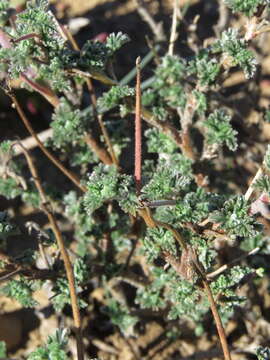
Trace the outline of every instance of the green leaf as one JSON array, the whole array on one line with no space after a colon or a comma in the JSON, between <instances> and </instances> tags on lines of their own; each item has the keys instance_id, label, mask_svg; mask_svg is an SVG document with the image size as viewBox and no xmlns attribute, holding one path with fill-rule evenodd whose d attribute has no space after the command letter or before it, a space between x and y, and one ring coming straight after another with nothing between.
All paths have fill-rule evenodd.
<instances>
[{"instance_id":1,"label":"green leaf","mask_svg":"<svg viewBox=\"0 0 270 360\"><path fill-rule=\"evenodd\" d=\"M249 17L253 16L256 12L259 6L262 5L267 5L269 4L268 0L224 0L225 4L234 12L240 12Z\"/></svg>"},{"instance_id":2,"label":"green leaf","mask_svg":"<svg viewBox=\"0 0 270 360\"><path fill-rule=\"evenodd\" d=\"M127 98L132 97L135 95L135 90L127 86L113 86L110 90L103 94L103 96L98 99L98 110L103 113L115 107L119 106L122 102L124 100Z\"/></svg>"},{"instance_id":3,"label":"green leaf","mask_svg":"<svg viewBox=\"0 0 270 360\"><path fill-rule=\"evenodd\" d=\"M32 297L32 292L36 289L36 285L34 281L30 281L24 278L19 279L21 280L11 280L3 287L0 290L3 294L18 301L22 306L27 307L34 307L39 304Z\"/></svg>"},{"instance_id":4,"label":"green leaf","mask_svg":"<svg viewBox=\"0 0 270 360\"><path fill-rule=\"evenodd\" d=\"M6 346L5 342L4 341L0 341L0 358L3 358L7 357Z\"/></svg>"},{"instance_id":5,"label":"green leaf","mask_svg":"<svg viewBox=\"0 0 270 360\"><path fill-rule=\"evenodd\" d=\"M67 355L66 347L68 342L67 331L66 329L57 329L55 335L51 336L48 337L47 343L43 346L38 348L30 354L27 358L27 360L49 360L47 359L54 360L68 360L69 358Z\"/></svg>"},{"instance_id":6,"label":"green leaf","mask_svg":"<svg viewBox=\"0 0 270 360\"><path fill-rule=\"evenodd\" d=\"M232 127L230 123L231 117L224 112L226 111L220 110L215 110L215 112L209 115L208 119L204 123L204 125L207 129L206 136L206 140L208 144L214 144L221 145L226 144L229 149L233 151L237 150L237 139L236 137L237 133Z\"/></svg>"},{"instance_id":7,"label":"green leaf","mask_svg":"<svg viewBox=\"0 0 270 360\"><path fill-rule=\"evenodd\" d=\"M87 123L88 117L86 113L72 107L72 105L68 102L66 98L61 98L59 105L56 107L55 112L52 117L52 121L51 126L53 130L53 136L52 141L55 147L64 149L67 144L74 144L79 141L82 137L87 128Z\"/></svg>"},{"instance_id":8,"label":"green leaf","mask_svg":"<svg viewBox=\"0 0 270 360\"><path fill-rule=\"evenodd\" d=\"M0 5L0 26L4 26L8 20L9 16L10 16L9 12L10 4L10 0L1 0Z\"/></svg>"},{"instance_id":9,"label":"green leaf","mask_svg":"<svg viewBox=\"0 0 270 360\"><path fill-rule=\"evenodd\" d=\"M266 192L270 193L270 179L268 175L261 175L258 180L253 184L253 188L257 189L261 192Z\"/></svg>"},{"instance_id":10,"label":"green leaf","mask_svg":"<svg viewBox=\"0 0 270 360\"><path fill-rule=\"evenodd\" d=\"M151 262L157 258L160 254L160 252L165 251L175 255L177 254L177 251L174 237L173 236L169 231L164 229L160 227L156 228L148 228L147 231L145 238L143 240L144 250L146 254L149 261Z\"/></svg>"},{"instance_id":11,"label":"green leaf","mask_svg":"<svg viewBox=\"0 0 270 360\"><path fill-rule=\"evenodd\" d=\"M111 322L115 325L117 325L123 333L132 332L132 329L137 322L138 322L138 318L134 316L130 315L128 310L125 306L121 305L116 301L114 299L110 299L108 302L107 306L104 311L109 317Z\"/></svg>"},{"instance_id":12,"label":"green leaf","mask_svg":"<svg viewBox=\"0 0 270 360\"><path fill-rule=\"evenodd\" d=\"M245 237L256 236L259 228L256 222L255 218L249 215L249 210L250 206L243 196L234 196L225 202L222 209L218 211L213 212L210 218L213 222L219 223L219 226L226 231L230 235L240 236Z\"/></svg>"},{"instance_id":13,"label":"green leaf","mask_svg":"<svg viewBox=\"0 0 270 360\"><path fill-rule=\"evenodd\" d=\"M125 44L130 41L130 39L127 35L122 33L123 32L120 32L116 33L112 33L107 37L106 42L106 47L109 49L110 53L111 54L112 54L118 50Z\"/></svg>"},{"instance_id":14,"label":"green leaf","mask_svg":"<svg viewBox=\"0 0 270 360\"><path fill-rule=\"evenodd\" d=\"M231 28L223 32L220 40L218 40L213 44L212 49L213 52L221 52L228 57L228 55L233 66L239 65L243 70L246 77L248 79L253 77L255 73L257 65L257 61L254 56L254 55L251 51L247 49L247 45L244 39L239 38L238 31Z\"/></svg>"},{"instance_id":15,"label":"green leaf","mask_svg":"<svg viewBox=\"0 0 270 360\"><path fill-rule=\"evenodd\" d=\"M263 347L261 346L257 348L256 353L258 360L269 360L270 356L270 348L266 347Z\"/></svg>"},{"instance_id":16,"label":"green leaf","mask_svg":"<svg viewBox=\"0 0 270 360\"><path fill-rule=\"evenodd\" d=\"M188 66L188 70L190 74L196 74L199 80L199 83L203 86L207 86L213 84L217 77L220 71L220 66L216 59L214 58L209 58L209 56L207 52L201 52L200 54L195 57L195 59L190 62Z\"/></svg>"}]
</instances>

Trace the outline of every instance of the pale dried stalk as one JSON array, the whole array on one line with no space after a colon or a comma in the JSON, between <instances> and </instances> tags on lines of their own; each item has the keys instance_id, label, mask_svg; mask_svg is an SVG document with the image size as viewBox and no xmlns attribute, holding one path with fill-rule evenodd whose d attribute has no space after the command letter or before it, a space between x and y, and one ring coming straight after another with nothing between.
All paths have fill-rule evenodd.
<instances>
[{"instance_id":1,"label":"pale dried stalk","mask_svg":"<svg viewBox=\"0 0 270 360\"><path fill-rule=\"evenodd\" d=\"M235 259L229 263L224 265L223 265L216 270L212 272L207 274L207 279L211 279L215 278L215 277L228 269L234 265L232 264L234 264L244 259L249 256L256 254L260 249L261 248L257 247L247 253Z\"/></svg>"},{"instance_id":2,"label":"pale dried stalk","mask_svg":"<svg viewBox=\"0 0 270 360\"><path fill-rule=\"evenodd\" d=\"M21 144L24 145L22 146L28 150L30 150L38 146L38 144L35 138L36 137L31 136L21 140ZM37 136L43 144L46 140L47 140L52 137L53 133L53 131L50 127L49 129L43 131L37 134ZM14 156L17 156L23 153L21 146L17 144L14 144L13 148L14 154Z\"/></svg>"},{"instance_id":3,"label":"pale dried stalk","mask_svg":"<svg viewBox=\"0 0 270 360\"><path fill-rule=\"evenodd\" d=\"M155 37L157 42L164 41L166 40L166 37L164 31L162 22L158 23L155 21L153 17L148 10L143 0L134 0L138 12L141 17L149 26L153 33Z\"/></svg>"},{"instance_id":4,"label":"pale dried stalk","mask_svg":"<svg viewBox=\"0 0 270 360\"><path fill-rule=\"evenodd\" d=\"M253 187L256 182L263 174L263 169L264 168L260 167L255 175L246 192L244 196L244 197L247 202L250 198L254 190L254 187Z\"/></svg>"},{"instance_id":5,"label":"pale dried stalk","mask_svg":"<svg viewBox=\"0 0 270 360\"><path fill-rule=\"evenodd\" d=\"M71 302L71 304L75 328L77 341L77 350L78 360L84 360L84 355L83 344L81 332L81 321L77 295L75 281L72 264L65 246L63 238L53 213L51 209L51 205L41 184L41 181L39 175L31 157L28 151L23 147L23 151L28 164L29 169L33 177L34 182L39 194L43 211L44 211L50 223L51 227L56 239L58 247L60 251L62 259L64 263L66 274L68 280Z\"/></svg>"},{"instance_id":6,"label":"pale dried stalk","mask_svg":"<svg viewBox=\"0 0 270 360\"><path fill-rule=\"evenodd\" d=\"M172 56L174 52L174 46L178 36L177 31L177 20L180 9L179 4L179 0L174 0L174 4L173 13L171 30L170 39L169 43L168 54Z\"/></svg>"}]
</instances>

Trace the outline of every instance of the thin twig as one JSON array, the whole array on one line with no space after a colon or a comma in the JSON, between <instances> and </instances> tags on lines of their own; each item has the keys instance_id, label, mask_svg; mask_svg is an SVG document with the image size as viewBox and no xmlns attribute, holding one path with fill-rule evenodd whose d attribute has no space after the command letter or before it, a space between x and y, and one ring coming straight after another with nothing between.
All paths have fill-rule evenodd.
<instances>
[{"instance_id":1,"label":"thin twig","mask_svg":"<svg viewBox=\"0 0 270 360\"><path fill-rule=\"evenodd\" d=\"M106 144L108 148L109 152L109 153L106 157L108 158L110 154L111 159L111 163L114 163L118 168L119 164L113 148L108 132L103 121L102 115L98 115L97 108L97 100L93 83L91 78L86 78L86 82L90 97L90 99L92 104L94 116L99 125ZM105 148L103 153L107 152Z\"/></svg>"},{"instance_id":2,"label":"thin twig","mask_svg":"<svg viewBox=\"0 0 270 360\"><path fill-rule=\"evenodd\" d=\"M106 144L108 148L108 150L111 156L113 164L117 167L119 167L119 162L117 158L112 144L107 130L104 123L102 115L98 115L98 120L104 139Z\"/></svg>"},{"instance_id":3,"label":"thin twig","mask_svg":"<svg viewBox=\"0 0 270 360\"><path fill-rule=\"evenodd\" d=\"M58 106L59 102L59 100L57 96L55 94L48 86L46 87L39 84L28 78L27 74L26 73L22 73L21 75L21 79L28 84L31 88L39 93L54 107Z\"/></svg>"},{"instance_id":4,"label":"thin twig","mask_svg":"<svg viewBox=\"0 0 270 360\"><path fill-rule=\"evenodd\" d=\"M231 360L230 352L229 349L225 333L221 319L218 312L216 304L204 270L200 264L192 257L190 260L193 267L200 277L202 281L205 291L210 303L210 307L214 318L220 341L224 355L225 360ZM139 210L139 214L143 217L147 225L148 226L153 228L159 226L163 227L170 231L174 237L180 245L183 251L187 251L188 249L184 239L179 232L170 225L165 223L154 220L152 216L149 208L146 208Z\"/></svg>"},{"instance_id":5,"label":"thin twig","mask_svg":"<svg viewBox=\"0 0 270 360\"><path fill-rule=\"evenodd\" d=\"M222 322L213 296L212 291L206 279L202 279L203 285L209 301L211 310L214 318L219 337L224 356L225 360L231 360L231 357L227 341L226 336Z\"/></svg>"},{"instance_id":6,"label":"thin twig","mask_svg":"<svg viewBox=\"0 0 270 360\"><path fill-rule=\"evenodd\" d=\"M180 10L179 4L179 0L174 0L174 4L173 13L171 30L170 39L169 43L168 54L172 56L174 52L174 46L178 36L177 31L177 22L178 14Z\"/></svg>"},{"instance_id":7,"label":"thin twig","mask_svg":"<svg viewBox=\"0 0 270 360\"><path fill-rule=\"evenodd\" d=\"M4 282L8 280L21 272L23 270L20 268L16 269L15 270L10 272L3 275L0 274L0 283Z\"/></svg>"},{"instance_id":8,"label":"thin twig","mask_svg":"<svg viewBox=\"0 0 270 360\"><path fill-rule=\"evenodd\" d=\"M92 69L88 72L80 70L76 68L71 68L73 69L68 69L67 72L68 73L75 75L78 75L82 77L88 78L92 78L97 80L104 84L110 86L114 86L119 84L114 80L108 77L104 72L97 70Z\"/></svg>"},{"instance_id":9,"label":"thin twig","mask_svg":"<svg viewBox=\"0 0 270 360\"><path fill-rule=\"evenodd\" d=\"M21 140L21 144L24 145L22 146L28 150L30 150L38 146L38 144L35 138L36 137L31 136ZM52 137L53 133L52 127L37 134L37 136L40 140L40 141L44 143L47 140ZM13 145L14 156L17 156L23 153L21 146L20 147L17 143Z\"/></svg>"},{"instance_id":10,"label":"thin twig","mask_svg":"<svg viewBox=\"0 0 270 360\"><path fill-rule=\"evenodd\" d=\"M257 247L247 253L231 261L231 262L220 267L216 270L212 272L207 274L207 279L211 279L215 278L215 277L228 269L234 265L232 264L234 264L244 259L249 256L256 254L260 249L261 248Z\"/></svg>"},{"instance_id":11,"label":"thin twig","mask_svg":"<svg viewBox=\"0 0 270 360\"><path fill-rule=\"evenodd\" d=\"M142 170L142 136L141 113L141 74L140 65L141 59L139 56L136 60L137 73L136 90L136 95L135 118L135 171L134 171L136 186L136 191L138 196L139 196L141 188Z\"/></svg>"},{"instance_id":12,"label":"thin twig","mask_svg":"<svg viewBox=\"0 0 270 360\"><path fill-rule=\"evenodd\" d=\"M147 55L144 56L141 61L141 70L154 58L155 58L158 51L160 50L161 46L159 45L155 45L150 50ZM136 66L119 81L119 85L125 85L131 82L136 76Z\"/></svg>"},{"instance_id":13,"label":"thin twig","mask_svg":"<svg viewBox=\"0 0 270 360\"><path fill-rule=\"evenodd\" d=\"M60 251L62 259L64 263L67 279L68 279L70 295L72 309L77 341L77 350L78 360L84 360L84 355L83 344L81 332L81 321L77 295L75 281L72 264L67 251L65 247L64 241L60 230L57 223L54 215L51 209L51 205L41 184L41 181L39 175L31 157L28 151L23 148L23 151L28 164L29 169L33 177L34 182L39 194L41 202L42 209L45 213L50 223L51 227L56 239L58 247Z\"/></svg>"},{"instance_id":14,"label":"thin twig","mask_svg":"<svg viewBox=\"0 0 270 360\"><path fill-rule=\"evenodd\" d=\"M174 237L177 241L181 247L182 249L187 250L187 246L183 238L177 230L175 229L170 225L169 224L157 221L156 220L156 225L161 227L165 228L172 233Z\"/></svg>"},{"instance_id":15,"label":"thin twig","mask_svg":"<svg viewBox=\"0 0 270 360\"><path fill-rule=\"evenodd\" d=\"M64 25L60 25L61 29L65 36L71 44L74 50L79 52L80 50L79 46L78 45L78 44L70 31L68 27Z\"/></svg>"},{"instance_id":16,"label":"thin twig","mask_svg":"<svg viewBox=\"0 0 270 360\"><path fill-rule=\"evenodd\" d=\"M36 141L38 145L42 151L49 159L56 166L82 191L85 192L87 191L85 187L84 186L80 184L80 181L78 177L73 173L64 167L62 163L48 150L46 148L40 140L31 125L22 108L14 94L10 92L7 92L7 93L13 102L14 105L18 113L26 128Z\"/></svg>"},{"instance_id":17,"label":"thin twig","mask_svg":"<svg viewBox=\"0 0 270 360\"><path fill-rule=\"evenodd\" d=\"M182 141L179 130L171 124L165 119L162 121L158 120L150 111L143 107L141 109L141 115L143 120L144 120L152 126L157 128L158 129L166 135L172 138L177 145L178 145L181 150L182 148Z\"/></svg>"},{"instance_id":18,"label":"thin twig","mask_svg":"<svg viewBox=\"0 0 270 360\"><path fill-rule=\"evenodd\" d=\"M32 72L30 66L26 71L21 73L20 76L23 81L24 81L31 87L36 91L40 93L43 97L45 97L47 101L51 103L54 107L58 105L59 101L59 100L52 90L47 86L44 86L39 84L28 78L28 72ZM0 45L4 48L9 49L13 47L14 46L12 43L13 39L1 29L0 30Z\"/></svg>"},{"instance_id":19,"label":"thin twig","mask_svg":"<svg viewBox=\"0 0 270 360\"><path fill-rule=\"evenodd\" d=\"M153 17L148 10L143 0L135 0L136 7L139 14L142 18L149 26L153 33L155 37L157 42L165 41L166 40L166 36L164 31L162 22L157 23L154 19Z\"/></svg>"},{"instance_id":20,"label":"thin twig","mask_svg":"<svg viewBox=\"0 0 270 360\"><path fill-rule=\"evenodd\" d=\"M87 132L89 133L85 133L84 138L85 143L89 146L89 147L97 156L104 164L110 165L113 163L111 157L104 147L103 148L100 144L93 136L91 132Z\"/></svg>"},{"instance_id":21,"label":"thin twig","mask_svg":"<svg viewBox=\"0 0 270 360\"><path fill-rule=\"evenodd\" d=\"M175 206L177 204L177 200L155 200L153 201L145 201L145 205L148 207L152 208L164 206Z\"/></svg>"},{"instance_id":22,"label":"thin twig","mask_svg":"<svg viewBox=\"0 0 270 360\"><path fill-rule=\"evenodd\" d=\"M244 196L244 197L247 202L250 198L254 190L254 187L253 186L256 182L263 174L263 169L264 168L260 167L255 175L246 192Z\"/></svg>"},{"instance_id":23,"label":"thin twig","mask_svg":"<svg viewBox=\"0 0 270 360\"><path fill-rule=\"evenodd\" d=\"M96 149L98 150L97 155L101 154L100 160L104 162L103 159L106 161L105 164L109 164L114 163L118 168L119 164L116 156L106 128L103 121L102 115L98 115L97 108L97 100L95 91L93 83L91 78L86 78L86 83L92 105L94 117L97 123L98 122L105 141L109 151L109 154L107 154L105 149L101 150L101 145L100 147L96 140L94 144L93 143L93 136L90 135L91 141L87 141L88 145L92 144L91 143L95 145L93 150ZM70 31L67 27L63 27L65 34L72 45L75 51L80 51L79 45ZM110 154L111 158L111 161L108 160ZM86 138L87 140L87 135Z\"/></svg>"}]
</instances>

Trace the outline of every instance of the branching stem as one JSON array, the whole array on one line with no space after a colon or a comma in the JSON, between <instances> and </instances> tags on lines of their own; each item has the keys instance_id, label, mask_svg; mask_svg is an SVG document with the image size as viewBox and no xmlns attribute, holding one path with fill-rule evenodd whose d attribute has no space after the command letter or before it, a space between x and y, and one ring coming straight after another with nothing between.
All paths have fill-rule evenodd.
<instances>
[{"instance_id":1,"label":"branching stem","mask_svg":"<svg viewBox=\"0 0 270 360\"><path fill-rule=\"evenodd\" d=\"M8 92L8 94L13 102L14 105L18 113L26 128L36 141L38 145L42 151L56 167L58 167L62 172L64 174L83 192L86 192L86 188L82 185L81 186L80 181L78 177L73 173L64 167L62 163L48 150L40 140L31 125L22 108L14 94Z\"/></svg>"},{"instance_id":2,"label":"branching stem","mask_svg":"<svg viewBox=\"0 0 270 360\"><path fill-rule=\"evenodd\" d=\"M50 223L51 227L56 239L57 243L59 249L64 263L67 279L68 279L72 310L77 341L77 350L78 360L84 360L84 355L83 344L81 332L81 321L77 295L75 281L72 264L67 251L65 247L64 241L60 230L54 215L51 209L51 205L46 196L46 194L42 186L40 178L36 168L32 159L29 153L26 149L23 149L24 154L28 164L29 169L33 177L34 182L39 194L41 202L42 209L45 213Z\"/></svg>"},{"instance_id":3,"label":"branching stem","mask_svg":"<svg viewBox=\"0 0 270 360\"><path fill-rule=\"evenodd\" d=\"M215 301L204 270L198 262L191 258L192 265L197 274L199 275L203 284L205 292L208 298L213 316L215 322L219 337L225 360L231 360L231 358L224 328L219 314L217 308ZM159 226L165 228L172 233L172 234L181 247L183 251L187 251L187 245L184 239L179 232L170 225L162 222L157 221L152 217L151 210L147 207L139 210L139 215L143 218L146 223L146 225L152 228Z\"/></svg>"},{"instance_id":4,"label":"branching stem","mask_svg":"<svg viewBox=\"0 0 270 360\"><path fill-rule=\"evenodd\" d=\"M106 164L110 164L112 163L118 167L119 167L119 163L114 151L108 132L104 124L102 116L98 115L97 108L97 100L94 86L91 78L87 77L86 79L86 83L92 105L95 120L98 122L105 141L109 151L109 154L107 154L107 151L98 146L98 154L103 155L100 158L101 161ZM80 51L79 45L67 27L63 27L64 32L70 42L75 51ZM95 148L97 148L97 143L95 140ZM90 141L86 141L89 145L90 145ZM89 139L86 135L86 140L90 140ZM111 160L108 158L111 157ZM89 137L93 138L92 136Z\"/></svg>"},{"instance_id":5,"label":"branching stem","mask_svg":"<svg viewBox=\"0 0 270 360\"><path fill-rule=\"evenodd\" d=\"M207 279L212 279L214 278L231 267L236 263L244 259L249 256L256 254L260 249L258 246L247 253L231 261L230 263L226 264L223 265L216 270L212 272L207 274Z\"/></svg>"}]
</instances>

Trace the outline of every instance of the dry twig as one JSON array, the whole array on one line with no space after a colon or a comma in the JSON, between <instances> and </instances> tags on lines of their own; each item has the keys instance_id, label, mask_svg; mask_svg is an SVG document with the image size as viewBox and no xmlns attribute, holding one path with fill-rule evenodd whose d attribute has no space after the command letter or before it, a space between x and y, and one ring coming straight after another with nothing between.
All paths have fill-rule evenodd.
<instances>
[{"instance_id":1,"label":"dry twig","mask_svg":"<svg viewBox=\"0 0 270 360\"><path fill-rule=\"evenodd\" d=\"M31 136L21 140L21 144L24 145L22 146L28 150L30 150L38 146L38 144L35 137ZM47 140L52 137L53 133L53 129L49 128L37 134L37 136L43 144L46 140ZM13 148L14 154L14 156L17 156L22 154L23 152L21 146L17 144L14 144Z\"/></svg>"},{"instance_id":2,"label":"dry twig","mask_svg":"<svg viewBox=\"0 0 270 360\"><path fill-rule=\"evenodd\" d=\"M67 279L68 279L72 310L77 341L77 350L78 360L84 360L84 355L83 344L81 330L81 321L77 295L75 281L72 264L65 246L63 238L54 215L51 209L51 205L46 196L46 194L42 186L40 178L36 168L32 159L28 151L23 147L23 151L28 164L29 169L33 177L34 182L39 194L42 209L46 215L50 223L51 227L56 239L58 247L60 251L65 268Z\"/></svg>"},{"instance_id":3,"label":"dry twig","mask_svg":"<svg viewBox=\"0 0 270 360\"><path fill-rule=\"evenodd\" d=\"M212 314L214 318L219 337L225 360L231 360L231 358L224 328L219 314L217 308L214 298L205 273L203 268L196 258L196 255L193 249L194 256L189 258L189 262L193 268L193 269L199 276L203 284L204 289L209 301ZM142 216L148 226L153 228L159 226L166 228L167 230L171 232L175 239L180 245L183 251L187 251L188 249L184 239L177 230L170 225L162 222L155 221L152 216L149 208L145 208L140 210L139 214ZM178 259L175 259L174 264L174 268L177 269L183 268L183 264L176 264Z\"/></svg>"},{"instance_id":4,"label":"dry twig","mask_svg":"<svg viewBox=\"0 0 270 360\"><path fill-rule=\"evenodd\" d=\"M87 77L86 82L89 94L93 109L94 116L96 121L99 125L103 136L109 151L109 155L106 150L101 147L91 134L90 135L86 134L85 139L87 144L95 151L97 155L104 164L110 164L114 163L119 168L119 164L106 128L103 121L102 116L97 114L97 100L93 83L91 78ZM63 27L65 34L72 45L75 51L80 51L78 44L73 36L67 27Z\"/></svg>"},{"instance_id":5,"label":"dry twig","mask_svg":"<svg viewBox=\"0 0 270 360\"><path fill-rule=\"evenodd\" d=\"M177 18L180 17L180 11L179 0L174 0L173 16L172 21L171 31L169 45L168 54L172 56L174 52L174 45L176 41L178 36L177 31Z\"/></svg>"},{"instance_id":6,"label":"dry twig","mask_svg":"<svg viewBox=\"0 0 270 360\"><path fill-rule=\"evenodd\" d=\"M148 24L153 33L155 37L157 42L165 41L166 39L166 35L165 35L162 22L157 23L154 19L153 17L148 10L143 0L135 0L135 4L137 5L137 10L142 19Z\"/></svg>"},{"instance_id":7,"label":"dry twig","mask_svg":"<svg viewBox=\"0 0 270 360\"><path fill-rule=\"evenodd\" d=\"M24 112L17 99L13 93L9 91L7 91L8 96L10 97L22 121L29 132L35 140L42 151L56 167L58 167L62 172L64 174L78 187L81 191L86 192L86 188L82 185L81 186L80 181L78 177L73 173L69 170L65 168L61 162L49 151L39 139L30 122L26 116Z\"/></svg>"},{"instance_id":8,"label":"dry twig","mask_svg":"<svg viewBox=\"0 0 270 360\"><path fill-rule=\"evenodd\" d=\"M261 248L257 247L247 253L231 261L231 262L220 267L216 270L212 272L207 274L207 279L212 279L218 275L225 271L231 267L236 263L244 259L249 256L256 254L260 249Z\"/></svg>"},{"instance_id":9,"label":"dry twig","mask_svg":"<svg viewBox=\"0 0 270 360\"><path fill-rule=\"evenodd\" d=\"M244 196L244 197L247 202L250 198L254 190L254 187L253 186L256 182L263 174L263 170L262 165L258 170L250 184Z\"/></svg>"}]
</instances>

